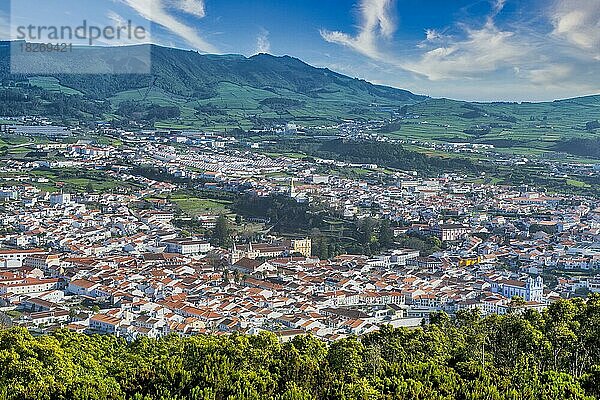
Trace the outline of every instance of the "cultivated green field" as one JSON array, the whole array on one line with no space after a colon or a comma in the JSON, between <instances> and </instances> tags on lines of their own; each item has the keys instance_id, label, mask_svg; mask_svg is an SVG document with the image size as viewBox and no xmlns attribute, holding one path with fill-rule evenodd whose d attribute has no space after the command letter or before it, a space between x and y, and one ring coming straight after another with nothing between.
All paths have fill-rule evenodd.
<instances>
[{"instance_id":1,"label":"cultivated green field","mask_svg":"<svg viewBox=\"0 0 600 400\"><path fill-rule=\"evenodd\" d=\"M29 83L34 86L41 87L41 88L51 92L58 92L69 95L83 95L83 93L71 88L61 85L58 79L53 77L29 77Z\"/></svg>"},{"instance_id":2,"label":"cultivated green field","mask_svg":"<svg viewBox=\"0 0 600 400\"><path fill-rule=\"evenodd\" d=\"M374 119L390 115L375 106L371 107L364 105L370 100L376 102L377 98L367 99L352 93L342 87L336 88L332 87L326 96L309 96L281 88L261 89L222 81L215 86L217 95L208 99L201 100L175 95L157 87L138 89L121 92L109 99L116 110L123 101L133 101L164 106L177 106L181 112L181 116L178 120L160 121L154 125L158 128L185 129L207 129L221 131L233 128L252 129L259 121L274 120L284 123L290 121L306 126L316 126L336 124L345 119ZM298 105L289 107L271 106L264 104L265 99L279 98L297 101Z\"/></svg>"},{"instance_id":3,"label":"cultivated green field","mask_svg":"<svg viewBox=\"0 0 600 400\"><path fill-rule=\"evenodd\" d=\"M229 211L228 206L232 204L230 201L210 199L205 199L194 197L188 197L184 194L179 195L175 194L169 199L174 203L186 214L193 216L201 215L206 213L215 214L225 213Z\"/></svg>"},{"instance_id":4,"label":"cultivated green field","mask_svg":"<svg viewBox=\"0 0 600 400\"><path fill-rule=\"evenodd\" d=\"M141 186L135 183L118 181L102 171L83 170L72 168L59 168L48 170L35 170L28 172L28 175L34 179L41 178L45 178L49 182L34 182L33 185L44 191L50 192L54 192L62 189L66 192L85 192L90 189L95 192L126 191L138 189Z\"/></svg>"},{"instance_id":5,"label":"cultivated green field","mask_svg":"<svg viewBox=\"0 0 600 400\"><path fill-rule=\"evenodd\" d=\"M597 130L586 130L586 123L600 119L600 96L590 96L580 98L543 103L469 103L445 99L430 99L407 107L407 115L414 118L407 118L401 121L399 126L395 125L387 134L392 137L420 141L490 143L499 148L507 148L525 153L551 149L558 141L578 137L599 137Z\"/></svg>"}]
</instances>

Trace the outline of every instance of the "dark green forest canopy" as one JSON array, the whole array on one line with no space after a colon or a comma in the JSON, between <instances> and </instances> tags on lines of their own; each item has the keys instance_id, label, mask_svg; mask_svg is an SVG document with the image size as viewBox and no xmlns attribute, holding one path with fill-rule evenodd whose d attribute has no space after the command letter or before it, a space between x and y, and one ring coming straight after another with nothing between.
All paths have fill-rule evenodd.
<instances>
[{"instance_id":1,"label":"dark green forest canopy","mask_svg":"<svg viewBox=\"0 0 600 400\"><path fill-rule=\"evenodd\" d=\"M416 170L426 174L437 174L453 172L471 173L476 174L485 170L484 166L463 158L445 158L430 156L404 148L403 144L365 140L343 139L326 140L316 139L306 139L301 140L287 139L279 139L276 144L272 145L272 150L282 152L300 152L317 157L344 161L349 163L366 164L375 164L379 166L408 171Z\"/></svg>"},{"instance_id":2,"label":"dark green forest canopy","mask_svg":"<svg viewBox=\"0 0 600 400\"><path fill-rule=\"evenodd\" d=\"M454 320L442 313L435 315L431 324L415 330L385 326L379 331L358 338L350 337L328 344L310 336L300 336L282 345L274 334L180 337L172 336L158 340L143 339L129 344L113 336L88 336L62 330L49 336L33 337L24 329L16 328L0 332L0 398L5 399L384 399L590 399L600 395L600 297L593 295L587 302L582 299L557 301L541 314L534 311L482 318L474 311L460 312Z\"/></svg>"},{"instance_id":3,"label":"dark green forest canopy","mask_svg":"<svg viewBox=\"0 0 600 400\"><path fill-rule=\"evenodd\" d=\"M466 159L445 159L438 157L429 157L418 152L407 150L401 145L392 143L369 141L343 140L339 139L323 143L319 150L319 155L326 157L339 158L345 161L353 163L377 164L382 166L405 170L415 170L427 173L435 173L461 171L462 172L478 172L478 167L470 161Z\"/></svg>"}]
</instances>

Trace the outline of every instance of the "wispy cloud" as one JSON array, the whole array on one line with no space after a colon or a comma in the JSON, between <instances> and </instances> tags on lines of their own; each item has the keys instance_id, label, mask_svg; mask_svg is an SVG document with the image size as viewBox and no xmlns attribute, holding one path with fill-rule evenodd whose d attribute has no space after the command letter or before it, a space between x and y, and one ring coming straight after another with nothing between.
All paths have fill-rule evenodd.
<instances>
[{"instance_id":1,"label":"wispy cloud","mask_svg":"<svg viewBox=\"0 0 600 400\"><path fill-rule=\"evenodd\" d=\"M592 52L593 56L600 61L600 1L594 0L558 0L555 3L550 16L554 28L553 33L556 36L564 39L581 49Z\"/></svg>"},{"instance_id":2,"label":"wispy cloud","mask_svg":"<svg viewBox=\"0 0 600 400\"><path fill-rule=\"evenodd\" d=\"M195 16L199 18L204 18L206 14L205 9L205 5L203 0L174 0L173 5L176 8L181 11Z\"/></svg>"},{"instance_id":3,"label":"wispy cloud","mask_svg":"<svg viewBox=\"0 0 600 400\"><path fill-rule=\"evenodd\" d=\"M495 0L495 2L493 4L493 11L490 17L491 18L492 18L499 14L503 9L506 3L506 0Z\"/></svg>"},{"instance_id":4,"label":"wispy cloud","mask_svg":"<svg viewBox=\"0 0 600 400\"><path fill-rule=\"evenodd\" d=\"M261 30L257 36L256 50L255 52L256 54L261 53L270 53L271 49L271 45L269 39L269 33L270 32L265 29L261 29Z\"/></svg>"},{"instance_id":5,"label":"wispy cloud","mask_svg":"<svg viewBox=\"0 0 600 400\"><path fill-rule=\"evenodd\" d=\"M354 36L338 31L321 30L320 33L323 39L329 42L339 44L348 47L373 59L381 59L383 56L378 47L378 42L380 38L390 39L396 29L396 23L392 12L394 0L361 0L359 6L361 17L361 22L358 35Z\"/></svg>"},{"instance_id":6,"label":"wispy cloud","mask_svg":"<svg viewBox=\"0 0 600 400\"><path fill-rule=\"evenodd\" d=\"M443 36L433 29L427 29L426 34L426 42L418 46L425 49L425 53L415 60L411 60L403 63L402 67L412 72L426 76L430 80L477 78L503 68L514 68L523 62L531 52L528 43L516 40L515 32L498 28L494 20L504 7L506 0L495 0L492 5L492 10L483 26L477 27L459 24L464 33L463 38L459 39Z\"/></svg>"},{"instance_id":7,"label":"wispy cloud","mask_svg":"<svg viewBox=\"0 0 600 400\"><path fill-rule=\"evenodd\" d=\"M591 93L600 91L600 82L597 77L600 72L600 2L596 0L556 0L547 7L547 21L553 28L552 32L544 31L544 24L532 26L513 18L510 23L500 26L497 21L508 0L490 0L490 10L480 23L457 21L452 28L429 28L424 31L424 39L416 43L413 47L398 43L386 43L381 39L390 38L395 29L393 11L390 1L360 0L361 20L359 33L355 36L335 31L320 31L326 41L345 46L379 64L395 68L397 72L412 73L419 83L421 77L426 78L429 87L435 82L436 87L450 88L445 82L462 81L464 87L471 86L472 90L483 89L482 81L488 91L493 87L514 90L515 87L540 93L557 93L561 87L564 92Z\"/></svg>"},{"instance_id":8,"label":"wispy cloud","mask_svg":"<svg viewBox=\"0 0 600 400\"><path fill-rule=\"evenodd\" d=\"M362 17L359 33L355 38L341 32L320 31L322 36L327 41L346 46L374 60L381 61L434 80L475 77L496 70L500 67L517 61L526 54L527 48L522 44L515 43L513 32L498 29L493 19L501 12L505 4L505 0L497 0L492 3L492 10L484 25L478 28L465 25L460 25L464 33L464 38L458 39L446 36L434 28L425 30L426 40L416 45L425 52L415 58L400 58L395 54L381 50L380 38L390 38L395 30L392 2L384 0L362 0L360 6Z\"/></svg>"},{"instance_id":9,"label":"wispy cloud","mask_svg":"<svg viewBox=\"0 0 600 400\"><path fill-rule=\"evenodd\" d=\"M118 45L122 46L127 45L135 45L140 44L139 40L133 38L129 38L127 35L123 35L119 38L115 38L107 39L99 38L98 41L99 44L108 45ZM128 20L121 15L114 11L109 10L106 15L107 19L112 22L112 26L127 26ZM151 37L147 36L147 41L152 41ZM149 35L150 31L145 34Z\"/></svg>"},{"instance_id":10,"label":"wispy cloud","mask_svg":"<svg viewBox=\"0 0 600 400\"><path fill-rule=\"evenodd\" d=\"M526 72L527 76L533 83L545 85L551 85L557 82L561 82L570 77L573 73L573 69L571 66L563 64L557 64L555 65L551 65L545 66L538 68L534 68Z\"/></svg>"},{"instance_id":11,"label":"wispy cloud","mask_svg":"<svg viewBox=\"0 0 600 400\"><path fill-rule=\"evenodd\" d=\"M429 41L434 41L441 38L442 36L442 34L436 30L434 29L427 29L426 32L426 39Z\"/></svg>"},{"instance_id":12,"label":"wispy cloud","mask_svg":"<svg viewBox=\"0 0 600 400\"><path fill-rule=\"evenodd\" d=\"M461 40L449 40L447 44L435 46L429 49L416 60L404 62L401 67L422 75L433 80L476 77L505 67L520 64L526 58L530 50L527 44L516 41L514 32L501 30L489 19L482 28L464 27L466 37ZM436 39L440 37L429 34L427 39L432 42L432 37Z\"/></svg>"},{"instance_id":13,"label":"wispy cloud","mask_svg":"<svg viewBox=\"0 0 600 400\"><path fill-rule=\"evenodd\" d=\"M195 28L183 22L170 12L176 10L182 12L201 18L205 16L204 6L204 2L200 0L120 0L124 3L129 6L145 19L161 26L182 39L199 51L210 53L217 53L218 51L213 45L209 43L199 34Z\"/></svg>"}]
</instances>

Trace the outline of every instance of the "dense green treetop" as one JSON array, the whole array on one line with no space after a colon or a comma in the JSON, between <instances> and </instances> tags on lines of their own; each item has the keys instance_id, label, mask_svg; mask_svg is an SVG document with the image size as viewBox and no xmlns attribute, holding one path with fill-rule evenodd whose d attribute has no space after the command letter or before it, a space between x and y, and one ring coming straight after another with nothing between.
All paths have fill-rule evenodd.
<instances>
[{"instance_id":1,"label":"dense green treetop","mask_svg":"<svg viewBox=\"0 0 600 400\"><path fill-rule=\"evenodd\" d=\"M541 314L535 311L515 312L502 316L480 317L477 311L461 311L454 319L443 313L434 315L430 324L414 330L385 326L379 331L360 337L348 337L329 344L311 336L300 336L287 343L280 343L274 334L181 337L171 336L157 340L143 339L130 343L114 336L84 335L62 330L48 336L34 337L21 327L0 332L0 399L335 399L592 399L600 394L600 296L594 295L586 302L580 299L557 301Z\"/></svg>"}]
</instances>

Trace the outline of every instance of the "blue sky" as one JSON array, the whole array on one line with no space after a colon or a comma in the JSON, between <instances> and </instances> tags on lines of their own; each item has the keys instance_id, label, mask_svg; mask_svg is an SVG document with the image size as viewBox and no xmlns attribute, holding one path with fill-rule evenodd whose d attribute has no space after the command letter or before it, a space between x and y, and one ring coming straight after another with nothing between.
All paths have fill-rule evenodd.
<instances>
[{"instance_id":1,"label":"blue sky","mask_svg":"<svg viewBox=\"0 0 600 400\"><path fill-rule=\"evenodd\" d=\"M600 93L600 0L279 0L14 0L12 11L0 11L0 35L9 35L8 19L21 21L35 18L48 20L50 14L61 20L70 18L76 25L83 17L79 13L94 15L97 20L132 20L152 27L152 41L159 44L213 53L239 53L248 56L261 52L297 57L315 66L324 67L346 74L432 96L472 100L545 100ZM26 4L35 2L54 5L45 10Z\"/></svg>"}]
</instances>

